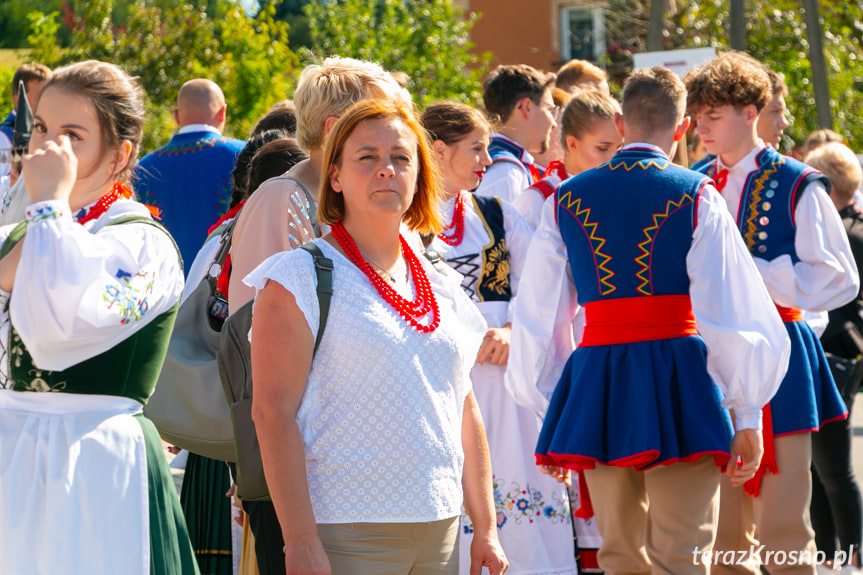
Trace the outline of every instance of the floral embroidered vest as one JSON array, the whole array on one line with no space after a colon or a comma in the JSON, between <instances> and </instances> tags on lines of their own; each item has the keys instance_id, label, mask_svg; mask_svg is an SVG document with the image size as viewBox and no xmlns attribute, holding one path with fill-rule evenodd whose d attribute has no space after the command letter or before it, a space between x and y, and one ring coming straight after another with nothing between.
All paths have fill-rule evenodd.
<instances>
[{"instance_id":1,"label":"floral embroidered vest","mask_svg":"<svg viewBox=\"0 0 863 575\"><path fill-rule=\"evenodd\" d=\"M490 238L489 244L484 247L482 253L482 267L480 271L476 292L480 301L509 301L512 296L510 284L510 255L506 245L502 206L499 198L479 196L470 194L477 212Z\"/></svg>"},{"instance_id":2,"label":"floral embroidered vest","mask_svg":"<svg viewBox=\"0 0 863 575\"><path fill-rule=\"evenodd\" d=\"M178 307L176 303L171 309L161 314L141 329L105 352L61 371L41 370L34 362L11 322L7 347L8 351L8 372L13 391L56 392L129 397L145 405L156 384L167 350ZM15 229L0 248L0 258L6 255L23 236L26 229L26 222L22 222ZM153 225L164 230L160 224L148 218L140 216L130 216L113 221L107 226L134 222Z\"/></svg>"}]
</instances>

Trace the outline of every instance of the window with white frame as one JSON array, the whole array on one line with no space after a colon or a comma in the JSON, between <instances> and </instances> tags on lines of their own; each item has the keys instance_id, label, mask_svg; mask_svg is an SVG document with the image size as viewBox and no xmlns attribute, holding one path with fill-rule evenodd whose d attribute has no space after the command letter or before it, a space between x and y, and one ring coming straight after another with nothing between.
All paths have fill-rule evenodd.
<instances>
[{"instance_id":1,"label":"window with white frame","mask_svg":"<svg viewBox=\"0 0 863 575\"><path fill-rule=\"evenodd\" d=\"M604 14L602 6L561 6L560 11L561 33L561 58L564 62L574 59L582 59L594 62L598 62L606 52Z\"/></svg>"}]
</instances>

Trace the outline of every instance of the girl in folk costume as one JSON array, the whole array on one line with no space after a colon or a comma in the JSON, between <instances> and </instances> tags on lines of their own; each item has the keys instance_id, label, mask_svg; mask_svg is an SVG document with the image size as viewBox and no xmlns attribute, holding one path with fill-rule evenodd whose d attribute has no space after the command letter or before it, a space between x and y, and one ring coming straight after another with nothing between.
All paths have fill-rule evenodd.
<instances>
[{"instance_id":1,"label":"girl in folk costume","mask_svg":"<svg viewBox=\"0 0 863 575\"><path fill-rule=\"evenodd\" d=\"M620 105L613 97L595 89L576 89L565 108L561 119L560 142L564 150L564 160L551 163L545 171L543 179L528 188L511 203L535 230L539 226L543 203L554 191L563 180L610 160L623 142L613 123L614 115L620 112Z\"/></svg>"},{"instance_id":2,"label":"girl in folk costume","mask_svg":"<svg viewBox=\"0 0 863 575\"><path fill-rule=\"evenodd\" d=\"M44 88L35 116L35 130L23 168L32 202L22 223L0 229L3 257L0 261L0 286L4 303L0 320L0 539L8 553L0 553L0 573L128 574L132 575L198 573L174 486L155 427L141 413L161 369L183 284L183 270L177 249L168 233L152 220L146 207L132 200L128 180L141 137L144 111L139 86L118 67L93 60L60 68Z\"/></svg>"},{"instance_id":3,"label":"girl in folk costume","mask_svg":"<svg viewBox=\"0 0 863 575\"><path fill-rule=\"evenodd\" d=\"M432 146L444 179L446 196L442 211L451 226L433 238L430 247L464 276L462 286L483 314L489 327L471 374L472 385L485 422L492 464L497 521L501 542L511 564L509 572L519 574L576 573L566 487L542 475L533 461L532 450L539 433L540 421L530 410L518 406L503 386L503 378L509 352L510 300L516 294L531 233L529 226L509 204L497 198L481 197L466 191L475 188L486 167L491 163L488 152L489 126L481 114L474 109L460 104L445 102L429 106L422 115L423 123L433 139ZM462 573L468 573L469 562L463 560L468 556L473 530L470 520L464 517L461 536Z\"/></svg>"}]
</instances>

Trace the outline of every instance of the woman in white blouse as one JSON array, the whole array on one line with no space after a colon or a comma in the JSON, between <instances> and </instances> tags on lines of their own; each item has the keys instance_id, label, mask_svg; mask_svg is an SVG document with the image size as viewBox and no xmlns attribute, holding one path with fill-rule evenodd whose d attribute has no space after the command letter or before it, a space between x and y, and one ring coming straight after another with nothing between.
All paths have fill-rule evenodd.
<instances>
[{"instance_id":1,"label":"woman in white blouse","mask_svg":"<svg viewBox=\"0 0 863 575\"><path fill-rule=\"evenodd\" d=\"M460 277L452 271L444 275L418 255L399 232L401 223L421 233L437 233L442 227L437 211L441 192L428 141L413 112L394 102L367 99L352 106L337 122L326 144L318 217L332 232L313 242L334 263L332 303L323 336L313 359L319 316L313 260L301 249L267 258L245 281L258 289L251 336L255 391L253 409L266 474L286 544L286 568L289 573L457 573L459 513L463 501L473 520L475 533L470 561L502 574L508 565L498 541L493 508L489 462L482 421L471 390L469 374L485 331L485 322L460 287Z\"/></svg>"},{"instance_id":2,"label":"woman in white blouse","mask_svg":"<svg viewBox=\"0 0 863 575\"><path fill-rule=\"evenodd\" d=\"M0 573L128 574L133 575L198 573L173 483L156 429L140 414L155 385L163 361L183 284L183 268L170 235L152 220L146 207L132 200L128 183L142 133L144 107L137 83L115 65L90 60L58 69L44 87L36 113L34 131L23 167L31 203L21 224L1 228L0 309Z\"/></svg>"}]
</instances>

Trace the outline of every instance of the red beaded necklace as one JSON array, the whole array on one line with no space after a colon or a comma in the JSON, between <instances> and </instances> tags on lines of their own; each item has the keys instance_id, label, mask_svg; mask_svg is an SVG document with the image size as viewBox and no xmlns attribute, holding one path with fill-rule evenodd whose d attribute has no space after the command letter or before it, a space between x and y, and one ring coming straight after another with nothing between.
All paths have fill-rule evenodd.
<instances>
[{"instance_id":1,"label":"red beaded necklace","mask_svg":"<svg viewBox=\"0 0 863 575\"><path fill-rule=\"evenodd\" d=\"M78 224L82 224L96 219L105 213L112 204L121 198L128 199L132 197L132 191L122 183L116 182L110 191L102 196L84 215L77 219Z\"/></svg>"},{"instance_id":2,"label":"red beaded necklace","mask_svg":"<svg viewBox=\"0 0 863 575\"><path fill-rule=\"evenodd\" d=\"M460 192L456 198L454 206L452 222L445 230L453 230L452 235L447 235L443 232L439 233L437 237L444 241L447 244L451 246L457 246L462 242L464 234L464 192Z\"/></svg>"},{"instance_id":3,"label":"red beaded necklace","mask_svg":"<svg viewBox=\"0 0 863 575\"><path fill-rule=\"evenodd\" d=\"M384 300L392 306L406 322L419 332L424 333L431 333L437 328L440 322L440 316L437 302L426 274L416 255L400 233L399 238L402 252L405 256L408 264L409 274L413 279L417 294L413 301L409 301L401 295L373 269L340 221L333 224L330 231L348 257L370 280ZM417 320L432 311L432 322L428 325L420 324Z\"/></svg>"}]
</instances>

